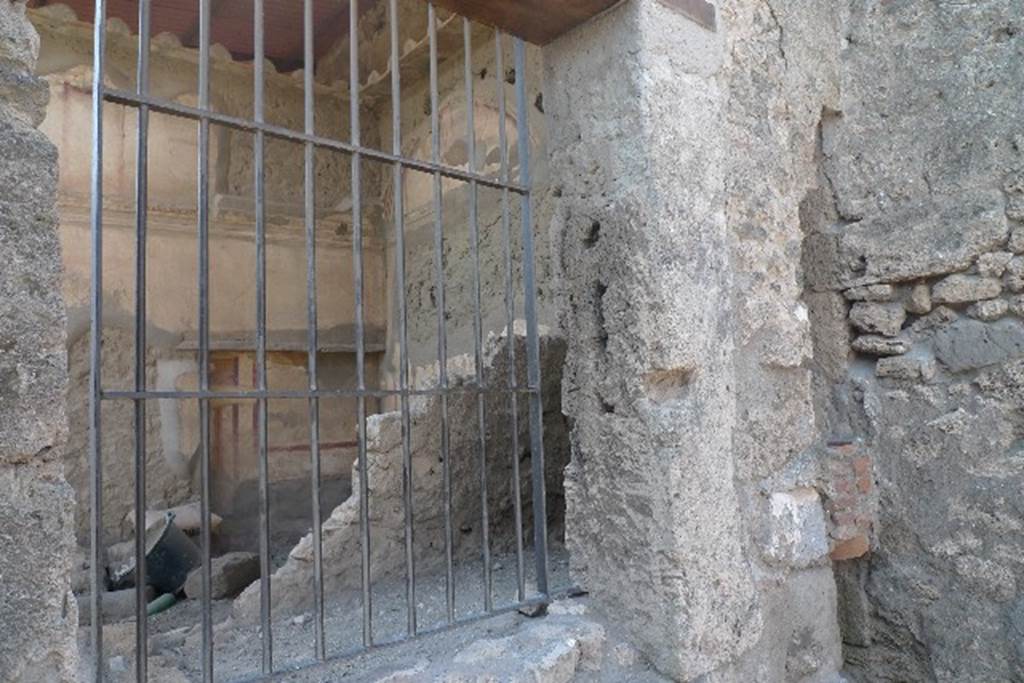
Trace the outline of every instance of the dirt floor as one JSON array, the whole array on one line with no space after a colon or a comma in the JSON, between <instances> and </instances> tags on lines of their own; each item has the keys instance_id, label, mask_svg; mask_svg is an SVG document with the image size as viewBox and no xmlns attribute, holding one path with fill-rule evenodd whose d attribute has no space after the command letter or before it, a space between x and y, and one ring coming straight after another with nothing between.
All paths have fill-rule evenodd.
<instances>
[{"instance_id":1,"label":"dirt floor","mask_svg":"<svg viewBox=\"0 0 1024 683\"><path fill-rule=\"evenodd\" d=\"M328 597L325 606L325 634L328 659L337 660L325 667L310 667L314 662L314 626L312 613L276 618L272 623L274 667L287 681L379 680L381 672L403 669L403 664L421 662L426 654L454 653L480 637L512 631L523 618L515 610L446 631L444 572L417 575L417 616L419 632L442 629L439 633L421 637L412 642L383 646L352 657L362 646L362 609L359 591ZM185 600L149 620L150 680L171 682L201 680L200 664L201 638L200 632L201 608L199 600ZM231 600L213 603L215 681L251 680L259 675L261 658L261 627L238 624L231 618ZM404 576L399 575L376 582L372 592L374 642L384 644L405 637L407 616ZM104 625L104 651L111 673L111 681L134 681L135 622L128 621ZM455 567L456 620L470 620L483 614L483 583L481 562L462 562ZM503 554L493 557L493 603L497 611L514 603L516 596L516 556ZM553 546L550 553L551 586L561 589L569 586L567 555L561 546ZM87 680L91 656L87 626L79 631L83 681ZM534 585L533 558L530 552L525 558L528 587Z\"/></svg>"}]
</instances>

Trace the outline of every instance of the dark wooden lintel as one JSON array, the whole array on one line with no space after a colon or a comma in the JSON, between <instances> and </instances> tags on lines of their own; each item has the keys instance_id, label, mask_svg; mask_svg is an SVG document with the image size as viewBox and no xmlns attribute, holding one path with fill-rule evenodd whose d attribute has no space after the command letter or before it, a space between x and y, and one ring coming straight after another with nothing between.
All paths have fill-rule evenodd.
<instances>
[{"instance_id":1,"label":"dark wooden lintel","mask_svg":"<svg viewBox=\"0 0 1024 683\"><path fill-rule=\"evenodd\" d=\"M435 4L479 22L494 26L534 44L543 45L617 4L622 0L435 0Z\"/></svg>"}]
</instances>

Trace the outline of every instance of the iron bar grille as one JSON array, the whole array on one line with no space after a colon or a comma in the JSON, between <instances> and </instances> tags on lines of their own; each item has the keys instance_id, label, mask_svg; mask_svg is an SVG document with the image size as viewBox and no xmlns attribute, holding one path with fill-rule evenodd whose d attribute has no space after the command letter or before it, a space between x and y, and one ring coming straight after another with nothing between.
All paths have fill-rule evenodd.
<instances>
[{"instance_id":1,"label":"iron bar grille","mask_svg":"<svg viewBox=\"0 0 1024 683\"><path fill-rule=\"evenodd\" d=\"M152 97L149 85L150 0L139 1L137 75L134 92L104 85L106 0L95 2L91 185L91 302L89 427L92 591L90 601L94 679L104 681L107 667L103 653L104 542L102 524L101 402L130 401L134 408L134 475L136 596L135 677L142 682L147 679L146 530L146 402L169 399L197 401L199 418L202 680L214 680L211 584L211 467L210 400L247 398L255 402L257 420L261 670L265 678L275 674L272 625L267 401L274 399L302 399L309 403L312 509L314 634L313 665L355 653L329 653L325 644L319 412L321 398L347 397L356 399L360 510L362 650L389 644L375 642L373 626L366 419L368 398L395 397L401 414L406 630L398 642L426 633L417 623L410 397L429 395L439 397L443 476L446 626L457 626L455 602L448 398L468 392L476 396L482 528L481 552L484 593L481 615L545 603L549 600L539 339L532 229L525 45L513 38L519 178L513 179L507 146L503 46L508 38L494 31L500 171L497 177L480 173L476 166L476 130L471 106L467 106L466 142L469 160L465 168L442 163L440 142L437 18L433 4L428 5L431 151L429 161L402 155L401 69L391 68L392 143L390 152L363 146L360 135L359 2L350 1L349 32L350 140L344 141L317 134L314 125L313 0L303 0L303 130L269 124L264 117L264 0L254 0L253 112L251 119L214 112L210 102L211 0L199 0L198 103L192 106ZM152 111L197 122L198 389L186 391L155 390L146 385L148 133ZM254 138L253 195L255 210L255 389L234 391L210 390L210 132L213 125L250 132ZM302 145L306 272L308 389L271 390L267 381L267 229L265 175L267 137ZM135 195L134 387L130 390L104 390L101 375L103 315L103 103L126 105L137 112ZM318 148L347 154L351 161L353 288L355 305L356 387L321 389L317 377L317 262L315 228L315 154ZM528 400L536 592L527 591L518 457L512 457L517 587L515 604L494 606L488 513L485 395L505 395L511 404L512 453L518 453L518 397ZM365 159L392 166L394 229L399 367L396 389L367 388L364 307L362 164ZM403 178L407 169L432 175L434 286L437 296L438 386L426 389L410 387ZM468 184L475 383L449 387L445 312L444 227L442 217L442 178L452 178ZM504 277L504 313L509 362L508 386L485 386L477 192L482 186L500 191ZM514 196L519 198L526 344L527 385L517 384L513 327L516 302L510 208ZM466 102L473 103L472 32L469 20L462 19ZM399 64L398 0L387 0L391 65Z\"/></svg>"}]
</instances>

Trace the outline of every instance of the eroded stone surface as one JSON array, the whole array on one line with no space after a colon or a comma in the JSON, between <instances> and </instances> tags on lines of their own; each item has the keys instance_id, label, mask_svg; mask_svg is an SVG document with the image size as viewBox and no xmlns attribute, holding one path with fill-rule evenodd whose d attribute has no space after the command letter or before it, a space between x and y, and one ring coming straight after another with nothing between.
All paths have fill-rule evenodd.
<instances>
[{"instance_id":1,"label":"eroded stone surface","mask_svg":"<svg viewBox=\"0 0 1024 683\"><path fill-rule=\"evenodd\" d=\"M769 496L769 526L766 553L771 562L785 564L799 569L823 562L829 551L823 508L818 493L813 489L805 488L786 492L774 493Z\"/></svg>"},{"instance_id":2,"label":"eroded stone surface","mask_svg":"<svg viewBox=\"0 0 1024 683\"><path fill-rule=\"evenodd\" d=\"M811 272L813 286L837 292L861 284L892 284L902 289L908 312L920 316L906 333L907 356L873 360L866 345L823 395L835 407L829 428L861 436L871 457L879 502L875 538L850 537L835 549L845 558L869 547L866 555L842 562L841 616L846 662L857 680L925 680L981 682L1016 679L1023 674L1014 619L1020 607L1003 587L1021 583L1017 530L1024 519L1007 495L1024 484L1018 440L1023 423L1016 370L1024 351L1021 327L1010 296L1006 315L996 297L1024 289L1014 263L1024 249L1020 224L1020 175L1024 153L1015 116L1024 73L1015 68L1021 43L1016 2L991 0L951 6L912 0L894 4L851 2L843 59L843 112L822 129L822 152L838 218L822 218L824 235L808 240L830 255ZM930 286L938 307L931 311ZM934 353L935 373L926 368Z\"/></svg>"},{"instance_id":3,"label":"eroded stone surface","mask_svg":"<svg viewBox=\"0 0 1024 683\"><path fill-rule=\"evenodd\" d=\"M981 277L957 274L949 276L932 287L932 299L934 303L953 304L970 302L993 298L999 295L1002 288L999 280L992 277Z\"/></svg>"},{"instance_id":4,"label":"eroded stone surface","mask_svg":"<svg viewBox=\"0 0 1024 683\"><path fill-rule=\"evenodd\" d=\"M909 350L909 345L906 340L902 339L884 337L876 335L863 335L856 338L852 343L852 348L862 353L878 356L884 356L899 355L905 353Z\"/></svg>"},{"instance_id":5,"label":"eroded stone surface","mask_svg":"<svg viewBox=\"0 0 1024 683\"><path fill-rule=\"evenodd\" d=\"M990 322L998 319L1005 315L1009 309L1009 305L1007 301L1002 299L989 299L991 300L981 301L971 305L967 311L968 315L979 320Z\"/></svg>"},{"instance_id":6,"label":"eroded stone surface","mask_svg":"<svg viewBox=\"0 0 1024 683\"><path fill-rule=\"evenodd\" d=\"M60 292L60 251L56 231L56 150L36 127L42 120L48 92L44 82L32 75L38 52L38 36L25 17L25 4L4 2L0 4L0 187L0 304L0 506L0 679L14 683L74 680L77 654L74 636L78 612L70 586L73 546L70 525L74 502L60 463L60 451L66 439L64 400L67 383L63 301Z\"/></svg>"},{"instance_id":7,"label":"eroded stone surface","mask_svg":"<svg viewBox=\"0 0 1024 683\"><path fill-rule=\"evenodd\" d=\"M856 302L852 308L850 314L850 320L854 327L865 333L893 337L899 334L906 315L902 304L887 304Z\"/></svg>"}]
</instances>

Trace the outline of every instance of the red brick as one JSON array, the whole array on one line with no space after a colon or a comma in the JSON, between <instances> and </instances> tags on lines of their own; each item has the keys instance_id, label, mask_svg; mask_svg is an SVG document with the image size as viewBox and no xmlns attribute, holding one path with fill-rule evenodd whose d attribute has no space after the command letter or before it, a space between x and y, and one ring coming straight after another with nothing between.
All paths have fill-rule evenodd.
<instances>
[{"instance_id":1,"label":"red brick","mask_svg":"<svg viewBox=\"0 0 1024 683\"><path fill-rule=\"evenodd\" d=\"M830 554L830 558L834 561L848 560L864 556L870 551L870 543L866 534L862 533L838 543L834 546Z\"/></svg>"}]
</instances>

